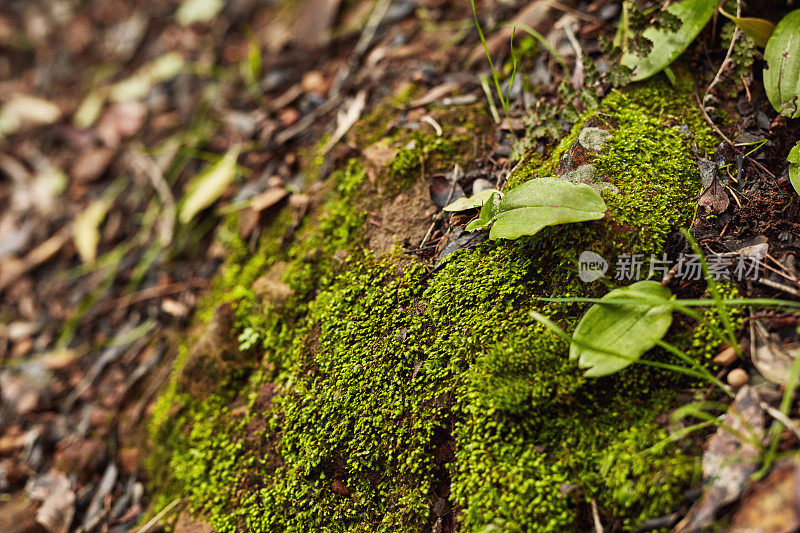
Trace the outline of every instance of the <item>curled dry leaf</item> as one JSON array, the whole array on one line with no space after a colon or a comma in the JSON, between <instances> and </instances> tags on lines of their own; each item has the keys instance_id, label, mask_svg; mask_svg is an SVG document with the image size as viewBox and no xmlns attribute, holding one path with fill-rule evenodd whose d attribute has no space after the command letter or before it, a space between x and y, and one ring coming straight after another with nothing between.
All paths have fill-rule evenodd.
<instances>
[{"instance_id":1,"label":"curled dry leaf","mask_svg":"<svg viewBox=\"0 0 800 533\"><path fill-rule=\"evenodd\" d=\"M767 380L780 385L785 385L788 381L792 365L800 350L800 343L796 342L786 345L780 342L775 335L770 334L760 320L750 320L751 348L751 358L755 367Z\"/></svg>"},{"instance_id":2,"label":"curled dry leaf","mask_svg":"<svg viewBox=\"0 0 800 533\"><path fill-rule=\"evenodd\" d=\"M463 211L471 209L476 209L481 207L491 198L493 194L498 194L503 195L497 189L485 189L474 195L469 197L459 198L443 208L444 211L453 212Z\"/></svg>"},{"instance_id":3,"label":"curled dry leaf","mask_svg":"<svg viewBox=\"0 0 800 533\"><path fill-rule=\"evenodd\" d=\"M705 490L701 499L696 502L687 515L675 528L675 532L688 532L701 531L715 520L718 511L738 498L746 487L750 477L755 471L760 459L759 451L751 442L741 440L740 436L750 435L759 440L763 434L766 421L759 394L753 387L745 386L738 393L723 421L724 426L720 426L708 442L702 460Z\"/></svg>"}]
</instances>

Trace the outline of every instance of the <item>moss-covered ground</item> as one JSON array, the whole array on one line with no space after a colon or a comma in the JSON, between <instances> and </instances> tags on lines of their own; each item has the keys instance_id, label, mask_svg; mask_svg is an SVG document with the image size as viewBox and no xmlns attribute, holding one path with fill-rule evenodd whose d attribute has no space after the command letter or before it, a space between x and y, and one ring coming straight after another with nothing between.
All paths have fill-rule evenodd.
<instances>
[{"instance_id":1,"label":"moss-covered ground","mask_svg":"<svg viewBox=\"0 0 800 533\"><path fill-rule=\"evenodd\" d=\"M596 501L604 522L626 528L672 511L698 474L697 452L674 445L656 446L668 435L659 422L688 383L680 375L635 364L617 375L595 380L585 378L567 356L567 346L530 317L530 310L542 311L570 332L586 306L579 304L544 304L535 297L601 296L608 288L601 283L584 284L577 278L577 256L586 249L610 258L621 252L660 253L670 232L690 224L699 182L691 146L707 152L715 142L683 89L652 83L608 95L595 115L615 133L594 161L600 173L621 191L606 196L611 216L596 222L551 228L517 241L488 242L453 254L438 271L398 250L378 256L363 245L373 187L365 177L365 161L352 159L328 179L326 199L287 242L293 215L288 208L269 226L257 252L252 255L231 230L223 236L231 254L198 318L211 321L215 306L232 301L239 344L253 365L224 379L201 400L186 391L180 357L170 386L161 398L152 419L150 471L163 503L178 495L220 531L408 531L454 529L461 531L587 531L590 501ZM577 125L570 136L545 159L531 158L509 181L509 187L551 172L582 126ZM409 186L419 174L415 148L405 148L379 177ZM714 345L676 328L671 337L700 358L714 352ZM286 299L258 293L259 279L275 269L279 264ZM452 143L419 137L414 147L426 146L425 157ZM678 131L681 124L690 125L693 141ZM399 135L393 142L406 147L410 138ZM435 164L447 168L452 151Z\"/></svg>"}]
</instances>

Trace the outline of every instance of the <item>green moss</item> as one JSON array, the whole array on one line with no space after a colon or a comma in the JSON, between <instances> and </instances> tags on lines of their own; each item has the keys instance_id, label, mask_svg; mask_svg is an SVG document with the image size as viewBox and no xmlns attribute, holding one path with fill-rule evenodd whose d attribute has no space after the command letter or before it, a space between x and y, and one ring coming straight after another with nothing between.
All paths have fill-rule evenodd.
<instances>
[{"instance_id":1,"label":"green moss","mask_svg":"<svg viewBox=\"0 0 800 533\"><path fill-rule=\"evenodd\" d=\"M583 521L591 499L599 503L604 519L626 528L672 510L696 473L696 456L673 445L653 447L666 437L656 421L687 382L679 375L636 364L604 380L587 380L567 356L567 346L531 319L530 310L542 312L570 331L587 306L573 303L544 304L536 296L600 296L606 289L579 281L575 267L579 253L590 248L608 257L633 249L644 254L661 250L670 227L687 222L698 184L688 141L664 126L668 116L679 116L678 104L658 104L647 86L610 96L599 112L619 126L599 165L624 194L618 199L609 198L610 220L547 229L516 241L488 242L452 255L440 270L429 275L426 265L395 253L377 257L363 247L367 183L361 163L353 160L333 175L326 202L286 245L277 244L292 224L291 212L280 215L255 255L240 246L217 280L211 299L234 299L241 342L261 355L258 370L246 381L233 378L202 403L178 393L174 387L161 398L151 428L157 446L150 470L160 481L162 501L180 494L220 531L416 531L433 526L435 501L446 499L456 507L448 515L464 531L482 531L487 525L503 531L581 531L591 527ZM283 280L292 294L281 304L262 301L254 292L253 282L279 260L288 264ZM538 168L530 164L514 183L551 170L570 144L566 141ZM410 172L411 153L396 158L399 174ZM651 155L632 154L626 142L636 143ZM234 404L249 406L246 411L229 409ZM262 402L264 389L275 393ZM641 166L647 179L636 179Z\"/></svg>"}]
</instances>

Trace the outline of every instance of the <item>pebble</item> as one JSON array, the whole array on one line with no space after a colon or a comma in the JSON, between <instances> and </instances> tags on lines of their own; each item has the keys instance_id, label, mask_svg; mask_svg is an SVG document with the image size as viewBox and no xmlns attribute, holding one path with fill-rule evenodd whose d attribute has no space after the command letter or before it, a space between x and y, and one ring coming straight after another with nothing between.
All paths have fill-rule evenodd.
<instances>
[{"instance_id":1,"label":"pebble","mask_svg":"<svg viewBox=\"0 0 800 533\"><path fill-rule=\"evenodd\" d=\"M748 382L750 378L747 372L739 367L735 369L731 370L727 377L727 381L729 385L735 388L739 388Z\"/></svg>"},{"instance_id":2,"label":"pebble","mask_svg":"<svg viewBox=\"0 0 800 533\"><path fill-rule=\"evenodd\" d=\"M725 367L730 365L737 360L738 357L733 347L727 347L722 350L713 358L713 362L718 365Z\"/></svg>"}]
</instances>

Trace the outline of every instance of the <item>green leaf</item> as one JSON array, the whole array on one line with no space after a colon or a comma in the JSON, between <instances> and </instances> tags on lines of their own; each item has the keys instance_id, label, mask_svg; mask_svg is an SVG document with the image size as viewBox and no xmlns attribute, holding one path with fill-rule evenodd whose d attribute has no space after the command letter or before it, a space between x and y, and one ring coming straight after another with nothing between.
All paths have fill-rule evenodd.
<instances>
[{"instance_id":1,"label":"green leaf","mask_svg":"<svg viewBox=\"0 0 800 533\"><path fill-rule=\"evenodd\" d=\"M494 221L499 212L499 207L501 200L501 194L496 191L492 191L492 193L487 201L482 206L478 219L472 221L465 227L466 231L473 231L485 228Z\"/></svg>"},{"instance_id":2,"label":"green leaf","mask_svg":"<svg viewBox=\"0 0 800 533\"><path fill-rule=\"evenodd\" d=\"M669 65L679 57L700 32L713 15L717 4L716 0L685 0L668 6L667 11L681 20L682 24L676 31L670 31L665 28L658 29L654 27L648 28L641 34L653 43L652 49L648 55L642 57L630 51L626 52L621 59L622 65L630 67L633 71L632 81L639 81L647 78L657 73Z\"/></svg>"},{"instance_id":3,"label":"green leaf","mask_svg":"<svg viewBox=\"0 0 800 533\"><path fill-rule=\"evenodd\" d=\"M614 373L626 367L637 360L666 334L672 322L671 308L667 303L671 296L671 291L656 281L647 280L637 282L629 286L610 291L602 300L631 300L631 305L598 303L592 306L581 319L575 330L570 348L570 359L577 360L580 367L587 369L585 373L586 377L600 377Z\"/></svg>"},{"instance_id":4,"label":"green leaf","mask_svg":"<svg viewBox=\"0 0 800 533\"><path fill-rule=\"evenodd\" d=\"M218 161L193 179L187 188L187 193L180 210L179 219L181 223L186 224L198 213L215 202L235 177L237 160L241 148L237 146L232 148Z\"/></svg>"},{"instance_id":5,"label":"green leaf","mask_svg":"<svg viewBox=\"0 0 800 533\"><path fill-rule=\"evenodd\" d=\"M467 198L463 197L456 200L443 208L444 211L455 212L478 208L482 207L495 193L502 195L497 189L487 189Z\"/></svg>"},{"instance_id":6,"label":"green leaf","mask_svg":"<svg viewBox=\"0 0 800 533\"><path fill-rule=\"evenodd\" d=\"M800 9L791 12L780 21L766 44L764 55L767 65L763 76L765 89L769 100L775 110L785 116L792 118L800 117Z\"/></svg>"},{"instance_id":7,"label":"green leaf","mask_svg":"<svg viewBox=\"0 0 800 533\"><path fill-rule=\"evenodd\" d=\"M734 22L739 29L753 40L757 46L765 47L775 28L773 23L765 19L750 17L737 17L726 12L720 6L719 12Z\"/></svg>"},{"instance_id":8,"label":"green leaf","mask_svg":"<svg viewBox=\"0 0 800 533\"><path fill-rule=\"evenodd\" d=\"M514 239L524 235L533 235L546 226L600 219L605 216L606 204L597 192L586 184L575 184L556 178L539 178L527 182L507 193L502 199L499 206L500 212L490 234L490 239Z\"/></svg>"},{"instance_id":9,"label":"green leaf","mask_svg":"<svg viewBox=\"0 0 800 533\"><path fill-rule=\"evenodd\" d=\"M788 169L790 181L796 192L800 195L800 142L798 142L792 149L787 156L787 160L790 162L789 171Z\"/></svg>"}]
</instances>

